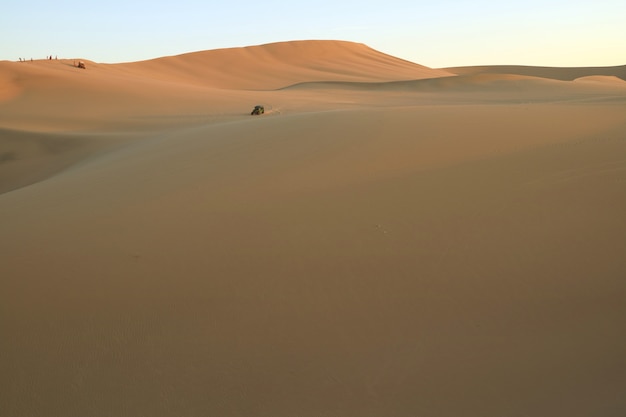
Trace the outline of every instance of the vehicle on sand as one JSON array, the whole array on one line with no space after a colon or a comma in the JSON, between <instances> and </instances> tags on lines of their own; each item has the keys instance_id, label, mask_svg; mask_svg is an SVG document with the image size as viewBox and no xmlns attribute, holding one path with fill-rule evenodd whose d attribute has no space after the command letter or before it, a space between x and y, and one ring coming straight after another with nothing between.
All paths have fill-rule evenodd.
<instances>
[{"instance_id":1,"label":"vehicle on sand","mask_svg":"<svg viewBox=\"0 0 626 417\"><path fill-rule=\"evenodd\" d=\"M252 109L251 115L260 115L264 114L264 106L260 105L256 105L253 110Z\"/></svg>"}]
</instances>

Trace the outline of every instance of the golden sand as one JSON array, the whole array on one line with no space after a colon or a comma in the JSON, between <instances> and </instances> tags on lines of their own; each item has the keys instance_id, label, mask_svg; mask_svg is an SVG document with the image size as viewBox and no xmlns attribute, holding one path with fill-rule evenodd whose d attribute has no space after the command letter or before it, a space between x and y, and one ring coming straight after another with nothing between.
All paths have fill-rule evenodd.
<instances>
[{"instance_id":1,"label":"golden sand","mask_svg":"<svg viewBox=\"0 0 626 417\"><path fill-rule=\"evenodd\" d=\"M623 416L626 411L626 332L626 85L623 67L563 69L526 67L425 68L349 42L307 41L203 52L134 63L107 65L84 60L87 69L75 68L75 60L0 63L0 415L14 416ZM255 104L265 105L265 116L249 116Z\"/></svg>"}]
</instances>

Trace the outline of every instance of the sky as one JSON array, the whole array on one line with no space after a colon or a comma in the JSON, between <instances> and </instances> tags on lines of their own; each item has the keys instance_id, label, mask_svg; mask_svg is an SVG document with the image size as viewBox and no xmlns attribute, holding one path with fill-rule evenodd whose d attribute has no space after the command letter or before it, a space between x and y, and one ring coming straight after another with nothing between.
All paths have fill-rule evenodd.
<instances>
[{"instance_id":1,"label":"sky","mask_svg":"<svg viewBox=\"0 0 626 417\"><path fill-rule=\"evenodd\" d=\"M0 7L0 60L39 59L50 55L62 58L81 58L103 63L129 62L204 50L245 46L292 40L333 39L359 42L385 53L434 68L475 65L607 66L626 65L626 0L527 0L523 1L447 0L408 1L380 0L341 1L259 0L254 1L148 0L2 0Z\"/></svg>"}]
</instances>

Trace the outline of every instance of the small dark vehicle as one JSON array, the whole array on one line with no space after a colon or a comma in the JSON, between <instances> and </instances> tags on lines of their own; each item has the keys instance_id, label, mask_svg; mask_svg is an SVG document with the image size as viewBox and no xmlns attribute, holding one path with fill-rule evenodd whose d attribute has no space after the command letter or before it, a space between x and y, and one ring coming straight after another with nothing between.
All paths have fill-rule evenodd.
<instances>
[{"instance_id":1,"label":"small dark vehicle","mask_svg":"<svg viewBox=\"0 0 626 417\"><path fill-rule=\"evenodd\" d=\"M256 105L251 113L251 115L260 115L264 114L264 106L260 105Z\"/></svg>"}]
</instances>

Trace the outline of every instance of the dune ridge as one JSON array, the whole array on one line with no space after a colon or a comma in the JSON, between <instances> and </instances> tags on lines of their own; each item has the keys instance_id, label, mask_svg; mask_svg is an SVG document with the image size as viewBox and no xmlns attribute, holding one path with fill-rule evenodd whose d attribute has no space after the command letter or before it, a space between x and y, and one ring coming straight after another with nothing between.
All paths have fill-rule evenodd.
<instances>
[{"instance_id":1,"label":"dune ridge","mask_svg":"<svg viewBox=\"0 0 626 417\"><path fill-rule=\"evenodd\" d=\"M312 81L387 81L391 80L429 78L452 75L444 70L435 70L388 55L372 49L365 45L342 41L294 41L239 48L233 48L199 52L135 63L126 64L128 70L151 74L158 78L182 80L198 85L231 89L275 89L299 82Z\"/></svg>"},{"instance_id":2,"label":"dune ridge","mask_svg":"<svg viewBox=\"0 0 626 417\"><path fill-rule=\"evenodd\" d=\"M502 65L493 65L489 66L453 67L443 68L443 70L459 75L476 74L511 74L529 76L566 81L572 81L578 78L590 76L613 76L626 81L626 65L605 67L548 67L530 66L512 65L508 66Z\"/></svg>"},{"instance_id":3,"label":"dune ridge","mask_svg":"<svg viewBox=\"0 0 626 417\"><path fill-rule=\"evenodd\" d=\"M462 69L431 70L349 42L301 41L195 53L135 63L101 64L88 61L86 70L75 68L72 60L0 63L0 408L2 416L272 416L396 416L487 417L516 416L621 417L625 415L626 285L626 90L618 69ZM264 116L249 115L255 104L265 104Z\"/></svg>"}]
</instances>

